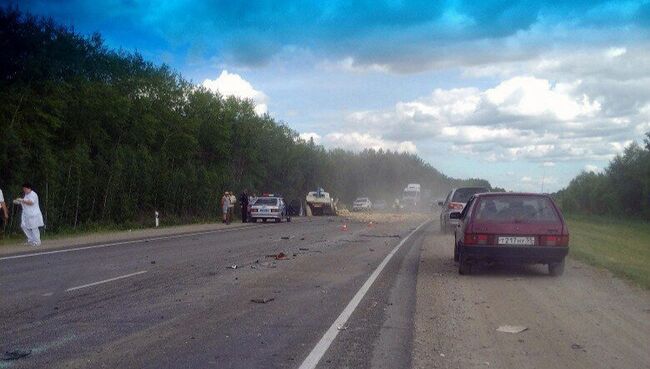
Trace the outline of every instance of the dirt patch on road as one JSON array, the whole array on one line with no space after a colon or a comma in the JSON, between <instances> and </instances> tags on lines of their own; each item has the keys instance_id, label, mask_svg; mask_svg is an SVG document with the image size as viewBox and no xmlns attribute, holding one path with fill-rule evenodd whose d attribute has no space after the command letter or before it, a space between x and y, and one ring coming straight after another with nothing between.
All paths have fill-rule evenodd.
<instances>
[{"instance_id":1,"label":"dirt patch on road","mask_svg":"<svg viewBox=\"0 0 650 369\"><path fill-rule=\"evenodd\" d=\"M339 212L339 216L351 222L368 223L378 224L383 223L402 223L409 222L420 223L431 218L431 214L422 213L400 212L402 213L379 212L351 212L344 210Z\"/></svg>"},{"instance_id":2,"label":"dirt patch on road","mask_svg":"<svg viewBox=\"0 0 650 369\"><path fill-rule=\"evenodd\" d=\"M543 266L485 266L468 276L460 276L452 259L453 243L451 236L430 233L423 245L417 288L417 299L413 364L414 368L622 368L650 368L650 293L613 277L610 273L569 259L565 275L551 278ZM503 325L522 326L528 329L520 333L503 333L496 330Z\"/></svg>"}]
</instances>

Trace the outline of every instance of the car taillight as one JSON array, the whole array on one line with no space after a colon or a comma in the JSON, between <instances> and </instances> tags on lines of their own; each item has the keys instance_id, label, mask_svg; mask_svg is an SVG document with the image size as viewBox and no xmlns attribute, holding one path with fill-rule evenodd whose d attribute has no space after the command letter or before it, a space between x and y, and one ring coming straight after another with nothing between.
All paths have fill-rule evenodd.
<instances>
[{"instance_id":1,"label":"car taillight","mask_svg":"<svg viewBox=\"0 0 650 369\"><path fill-rule=\"evenodd\" d=\"M543 246L568 246L569 240L569 236L567 235L543 235L545 236L540 236L540 245Z\"/></svg>"},{"instance_id":2,"label":"car taillight","mask_svg":"<svg viewBox=\"0 0 650 369\"><path fill-rule=\"evenodd\" d=\"M279 212L279 209L271 209L270 211L273 213L275 213Z\"/></svg>"},{"instance_id":3,"label":"car taillight","mask_svg":"<svg viewBox=\"0 0 650 369\"><path fill-rule=\"evenodd\" d=\"M250 208L252 209L249 211L254 212L258 212L258 209L254 208Z\"/></svg>"},{"instance_id":4,"label":"car taillight","mask_svg":"<svg viewBox=\"0 0 650 369\"><path fill-rule=\"evenodd\" d=\"M462 210L464 206L462 203L460 203L450 202L448 205L448 209L453 210Z\"/></svg>"},{"instance_id":5,"label":"car taillight","mask_svg":"<svg viewBox=\"0 0 650 369\"><path fill-rule=\"evenodd\" d=\"M486 234L465 234L464 237L464 245L484 245L488 244L489 236Z\"/></svg>"}]
</instances>

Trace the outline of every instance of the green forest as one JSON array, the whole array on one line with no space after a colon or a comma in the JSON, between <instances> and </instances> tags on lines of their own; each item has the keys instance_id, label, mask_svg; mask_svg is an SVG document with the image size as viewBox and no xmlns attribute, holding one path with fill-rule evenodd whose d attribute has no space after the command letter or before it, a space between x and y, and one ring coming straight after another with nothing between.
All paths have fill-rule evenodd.
<instances>
[{"instance_id":1,"label":"green forest","mask_svg":"<svg viewBox=\"0 0 650 369\"><path fill-rule=\"evenodd\" d=\"M358 195L395 197L408 182L422 183L423 189L439 196L452 186L468 184L490 186L485 180L459 180L447 177L414 154L368 150L358 153L327 149L299 138L297 132L268 115L255 115L253 101L220 96L194 84L164 65L156 65L143 59L139 54L107 49L98 33L87 38L48 19L36 18L11 9L0 9L0 49L4 51L0 63L0 186L8 200L20 195L20 185L28 180L39 195L48 229L53 231L96 225L147 224L157 209L163 218L179 222L216 217L222 191L280 192L288 199L303 199L307 192L321 186L346 204ZM11 229L18 230L15 220Z\"/></svg>"},{"instance_id":2,"label":"green forest","mask_svg":"<svg viewBox=\"0 0 650 369\"><path fill-rule=\"evenodd\" d=\"M621 155L617 155L602 173L584 172L574 178L566 188L555 194L565 212L591 215L624 216L650 221L650 132L648 132L644 141L644 147L636 143L629 145Z\"/></svg>"}]
</instances>

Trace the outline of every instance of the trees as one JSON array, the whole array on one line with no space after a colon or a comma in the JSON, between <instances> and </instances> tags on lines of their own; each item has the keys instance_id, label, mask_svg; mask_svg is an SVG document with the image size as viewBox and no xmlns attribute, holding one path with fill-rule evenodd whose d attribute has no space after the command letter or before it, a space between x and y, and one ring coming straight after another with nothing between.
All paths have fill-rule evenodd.
<instances>
[{"instance_id":1,"label":"trees","mask_svg":"<svg viewBox=\"0 0 650 369\"><path fill-rule=\"evenodd\" d=\"M303 198L307 191L321 186L347 202L362 193L372 196L395 196L410 181L442 192L461 181L446 177L414 155L387 151L367 150L357 154L341 150L327 151L322 147L300 139L297 133L268 115L257 116L252 101L220 96L187 81L166 66L155 66L138 55L106 49L99 34L84 38L50 21L0 9L0 45L4 53L0 61L0 176L4 192L9 198L18 196L21 182L31 181L39 193L49 230L101 223L110 224L152 221L155 209L165 216L184 218L213 216L217 213L220 195L224 190L278 191L290 199Z\"/></svg>"},{"instance_id":2,"label":"trees","mask_svg":"<svg viewBox=\"0 0 650 369\"><path fill-rule=\"evenodd\" d=\"M635 143L628 146L621 155L617 155L609 164L603 173L591 173L583 172L571 181L568 187L555 194L565 211L601 215L635 216L650 220L650 132L647 132L645 142L645 148Z\"/></svg>"}]
</instances>

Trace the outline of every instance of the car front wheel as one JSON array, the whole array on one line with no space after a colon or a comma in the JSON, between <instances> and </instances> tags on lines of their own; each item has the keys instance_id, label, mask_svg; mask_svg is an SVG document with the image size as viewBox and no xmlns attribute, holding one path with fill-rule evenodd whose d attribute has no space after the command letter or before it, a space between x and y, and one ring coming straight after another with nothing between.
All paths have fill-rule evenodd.
<instances>
[{"instance_id":1,"label":"car front wheel","mask_svg":"<svg viewBox=\"0 0 650 369\"><path fill-rule=\"evenodd\" d=\"M565 261L564 258L561 262L557 263L550 263L548 264L549 274L552 276L560 276L564 273L565 265Z\"/></svg>"}]
</instances>

